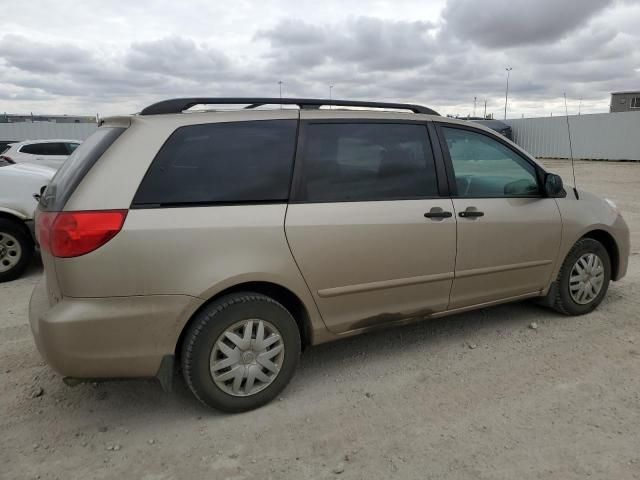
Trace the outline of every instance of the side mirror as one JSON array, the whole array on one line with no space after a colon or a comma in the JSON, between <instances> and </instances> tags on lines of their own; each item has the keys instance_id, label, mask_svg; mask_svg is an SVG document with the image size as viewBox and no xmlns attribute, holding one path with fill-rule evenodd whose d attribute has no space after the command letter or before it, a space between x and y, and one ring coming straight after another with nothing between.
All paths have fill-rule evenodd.
<instances>
[{"instance_id":1,"label":"side mirror","mask_svg":"<svg viewBox=\"0 0 640 480\"><path fill-rule=\"evenodd\" d=\"M565 190L564 190L562 178L558 175L550 173L546 173L544 180L544 190L547 197L554 198L563 198L566 194Z\"/></svg>"}]
</instances>

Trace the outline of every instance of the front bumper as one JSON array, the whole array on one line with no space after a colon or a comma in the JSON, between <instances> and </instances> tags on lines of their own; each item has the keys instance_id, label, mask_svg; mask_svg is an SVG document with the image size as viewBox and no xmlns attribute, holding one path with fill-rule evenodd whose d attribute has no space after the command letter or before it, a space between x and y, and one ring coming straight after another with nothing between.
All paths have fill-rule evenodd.
<instances>
[{"instance_id":1,"label":"front bumper","mask_svg":"<svg viewBox=\"0 0 640 480\"><path fill-rule=\"evenodd\" d=\"M29 321L36 345L44 360L55 370L63 376L92 379L107 378L147 377L157 376L163 357L174 354L176 344L182 329L187 320L203 301L186 295L157 295L128 297L82 298L63 297L58 303L50 304L44 277L33 291L29 307Z\"/></svg>"}]
</instances>

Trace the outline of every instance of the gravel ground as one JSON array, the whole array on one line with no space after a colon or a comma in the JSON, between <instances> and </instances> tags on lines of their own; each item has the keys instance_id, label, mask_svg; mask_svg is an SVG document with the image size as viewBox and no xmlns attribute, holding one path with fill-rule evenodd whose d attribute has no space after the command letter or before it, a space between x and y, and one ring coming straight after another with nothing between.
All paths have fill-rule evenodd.
<instances>
[{"instance_id":1,"label":"gravel ground","mask_svg":"<svg viewBox=\"0 0 640 480\"><path fill-rule=\"evenodd\" d=\"M616 200L632 230L632 252L628 277L612 285L600 309L584 317L568 318L528 303L501 306L366 335L311 349L304 354L297 375L279 400L259 410L239 415L224 415L206 409L193 399L181 380L172 394L165 394L154 381L132 381L67 387L39 358L27 325L27 301L42 269L35 263L26 277L0 287L0 479L42 478L79 479L126 478L161 479L204 478L312 478L381 479L391 478L534 479L640 479L640 181L640 164L581 162L577 165L578 185ZM569 181L567 161L544 162Z\"/></svg>"}]
</instances>

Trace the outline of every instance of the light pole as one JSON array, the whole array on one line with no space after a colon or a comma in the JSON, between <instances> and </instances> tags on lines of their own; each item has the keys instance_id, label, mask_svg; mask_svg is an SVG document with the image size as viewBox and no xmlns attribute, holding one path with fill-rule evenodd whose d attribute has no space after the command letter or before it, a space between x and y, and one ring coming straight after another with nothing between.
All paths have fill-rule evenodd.
<instances>
[{"instance_id":1,"label":"light pole","mask_svg":"<svg viewBox=\"0 0 640 480\"><path fill-rule=\"evenodd\" d=\"M474 96L474 100L473 115L475 118L476 114L476 107L477 97Z\"/></svg>"},{"instance_id":2,"label":"light pole","mask_svg":"<svg viewBox=\"0 0 640 480\"><path fill-rule=\"evenodd\" d=\"M505 69L507 73L506 85L505 100L504 114L504 118L506 121L507 113L508 91L509 87L509 80L510 72L512 69L512 67L507 67Z\"/></svg>"},{"instance_id":3,"label":"light pole","mask_svg":"<svg viewBox=\"0 0 640 480\"><path fill-rule=\"evenodd\" d=\"M331 106L332 100L332 90L334 86L332 85L330 85L329 88L329 106L331 110L332 106L332 104Z\"/></svg>"},{"instance_id":4,"label":"light pole","mask_svg":"<svg viewBox=\"0 0 640 480\"><path fill-rule=\"evenodd\" d=\"M279 87L279 96L281 102L282 100L282 86L283 82L282 81L278 81ZM280 105L280 109L282 109L282 102Z\"/></svg>"},{"instance_id":5,"label":"light pole","mask_svg":"<svg viewBox=\"0 0 640 480\"><path fill-rule=\"evenodd\" d=\"M483 118L485 119L487 118L486 109L487 105L487 101L485 97L484 102L484 109Z\"/></svg>"}]
</instances>

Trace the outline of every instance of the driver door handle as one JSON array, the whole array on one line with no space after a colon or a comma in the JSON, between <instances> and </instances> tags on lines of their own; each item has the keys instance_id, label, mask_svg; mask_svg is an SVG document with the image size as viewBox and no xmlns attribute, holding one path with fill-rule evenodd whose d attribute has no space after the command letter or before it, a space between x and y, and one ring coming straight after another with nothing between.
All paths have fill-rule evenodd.
<instances>
[{"instance_id":1,"label":"driver door handle","mask_svg":"<svg viewBox=\"0 0 640 480\"><path fill-rule=\"evenodd\" d=\"M452 213L447 211L429 211L431 212L424 213L424 217L429 218L437 218L435 219L442 218L448 218L452 217Z\"/></svg>"}]
</instances>

